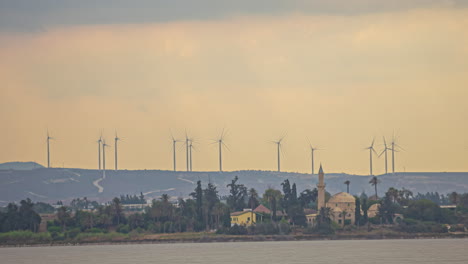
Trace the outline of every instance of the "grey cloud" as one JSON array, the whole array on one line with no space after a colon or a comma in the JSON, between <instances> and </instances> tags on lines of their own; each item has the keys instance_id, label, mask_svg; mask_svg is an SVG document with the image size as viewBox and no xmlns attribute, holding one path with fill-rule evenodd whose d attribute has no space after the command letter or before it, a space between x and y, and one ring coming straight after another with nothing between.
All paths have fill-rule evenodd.
<instances>
[{"instance_id":1,"label":"grey cloud","mask_svg":"<svg viewBox=\"0 0 468 264\"><path fill-rule=\"evenodd\" d=\"M235 15L273 15L294 12L300 12L308 14L353 15L367 13L405 10L415 8L439 6L447 6L455 8L468 6L468 0L286 0L239 0L235 1L229 0L132 0L21 0L0 0L0 30L19 31L36 31L59 25L110 24L144 23L165 22L184 20L207 20L218 19Z\"/></svg>"}]
</instances>

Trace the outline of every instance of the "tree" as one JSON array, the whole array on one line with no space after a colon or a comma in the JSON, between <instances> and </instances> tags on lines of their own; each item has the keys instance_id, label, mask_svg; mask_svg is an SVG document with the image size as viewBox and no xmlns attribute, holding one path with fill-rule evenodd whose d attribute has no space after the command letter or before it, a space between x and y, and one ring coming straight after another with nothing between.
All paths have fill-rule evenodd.
<instances>
[{"instance_id":1,"label":"tree","mask_svg":"<svg viewBox=\"0 0 468 264\"><path fill-rule=\"evenodd\" d=\"M457 192L453 192L449 194L449 199L451 203L457 205L459 201L459 196Z\"/></svg>"},{"instance_id":2,"label":"tree","mask_svg":"<svg viewBox=\"0 0 468 264\"><path fill-rule=\"evenodd\" d=\"M422 200L410 201L407 209L406 209L404 214L405 218L410 218L423 221L428 221L441 222L442 218L442 212L439 206L435 203L429 200L423 199Z\"/></svg>"},{"instance_id":3,"label":"tree","mask_svg":"<svg viewBox=\"0 0 468 264\"><path fill-rule=\"evenodd\" d=\"M121 221L121 219L123 215L123 211L121 203L119 198L115 197L112 201L110 209L113 220L117 222L117 225L119 225Z\"/></svg>"},{"instance_id":4,"label":"tree","mask_svg":"<svg viewBox=\"0 0 468 264\"><path fill-rule=\"evenodd\" d=\"M360 199L359 197L355 197L355 224L358 226L360 226L361 218L361 208Z\"/></svg>"},{"instance_id":5,"label":"tree","mask_svg":"<svg viewBox=\"0 0 468 264\"><path fill-rule=\"evenodd\" d=\"M65 206L61 206L57 211L57 217L59 222L62 227L62 231L63 233L66 229L66 225L67 223L70 219L70 214Z\"/></svg>"},{"instance_id":6,"label":"tree","mask_svg":"<svg viewBox=\"0 0 468 264\"><path fill-rule=\"evenodd\" d=\"M316 219L316 224L314 228L315 231L321 234L330 234L334 233L334 230L332 226L332 222L330 217L331 215L331 209L328 207L321 207Z\"/></svg>"},{"instance_id":7,"label":"tree","mask_svg":"<svg viewBox=\"0 0 468 264\"><path fill-rule=\"evenodd\" d=\"M196 230L198 231L204 228L205 226L203 222L204 222L203 213L203 191L201 185L201 180L197 181L197 187L195 188L195 192L192 192L191 195L195 200L196 204Z\"/></svg>"},{"instance_id":8,"label":"tree","mask_svg":"<svg viewBox=\"0 0 468 264\"><path fill-rule=\"evenodd\" d=\"M214 185L210 182L207 187L203 192L204 196L204 203L205 220L207 227L213 227L214 225L215 220L213 218L216 216L213 212L214 207L220 202L218 194L218 192L215 185Z\"/></svg>"},{"instance_id":9,"label":"tree","mask_svg":"<svg viewBox=\"0 0 468 264\"><path fill-rule=\"evenodd\" d=\"M229 188L230 193L227 200L227 203L232 210L237 211L241 211L246 207L245 202L247 195L247 186L246 188L243 184L239 184L237 183L238 179L238 176L234 176L236 177L231 181L232 182L226 186Z\"/></svg>"},{"instance_id":10,"label":"tree","mask_svg":"<svg viewBox=\"0 0 468 264\"><path fill-rule=\"evenodd\" d=\"M34 203L28 198L27 199L20 202L20 206L18 211L20 220L20 229L23 230L29 230L33 232L37 232L41 220L40 216L33 210Z\"/></svg>"},{"instance_id":11,"label":"tree","mask_svg":"<svg viewBox=\"0 0 468 264\"><path fill-rule=\"evenodd\" d=\"M346 185L347 185L347 193L349 193L349 188L350 182L351 181L347 180L343 183Z\"/></svg>"},{"instance_id":12,"label":"tree","mask_svg":"<svg viewBox=\"0 0 468 264\"><path fill-rule=\"evenodd\" d=\"M257 191L253 188L250 188L248 192L249 199L248 203L249 207L253 210L260 204L259 201L259 199Z\"/></svg>"},{"instance_id":13,"label":"tree","mask_svg":"<svg viewBox=\"0 0 468 264\"><path fill-rule=\"evenodd\" d=\"M288 210L288 206L291 198L292 193L290 183L288 179L287 179L282 183L281 183L283 191L283 195L282 204L283 208L287 211Z\"/></svg>"},{"instance_id":14,"label":"tree","mask_svg":"<svg viewBox=\"0 0 468 264\"><path fill-rule=\"evenodd\" d=\"M362 202L361 206L363 213L362 222L361 224L363 225L367 223L368 221L368 210L367 199L366 197L361 195Z\"/></svg>"},{"instance_id":15,"label":"tree","mask_svg":"<svg viewBox=\"0 0 468 264\"><path fill-rule=\"evenodd\" d=\"M271 218L272 221L276 221L276 212L278 208L277 207L277 201L281 201L282 200L282 196L281 191L272 188L268 188L263 195L263 202L268 205L269 205L270 210L272 211Z\"/></svg>"},{"instance_id":16,"label":"tree","mask_svg":"<svg viewBox=\"0 0 468 264\"><path fill-rule=\"evenodd\" d=\"M370 183L373 187L374 185L375 190L375 194L376 198L378 197L377 192L377 186L381 181L375 176L373 176L369 182L369 185Z\"/></svg>"},{"instance_id":17,"label":"tree","mask_svg":"<svg viewBox=\"0 0 468 264\"><path fill-rule=\"evenodd\" d=\"M393 223L393 219L394 215L396 212L396 205L392 200L392 195L387 192L385 196L380 202L380 204L378 210L378 215L381 219L387 223Z\"/></svg>"},{"instance_id":18,"label":"tree","mask_svg":"<svg viewBox=\"0 0 468 264\"><path fill-rule=\"evenodd\" d=\"M315 202L317 198L318 194L318 191L315 187L313 190L307 189L300 193L299 197L299 201L302 207L306 208L311 202Z\"/></svg>"}]
</instances>

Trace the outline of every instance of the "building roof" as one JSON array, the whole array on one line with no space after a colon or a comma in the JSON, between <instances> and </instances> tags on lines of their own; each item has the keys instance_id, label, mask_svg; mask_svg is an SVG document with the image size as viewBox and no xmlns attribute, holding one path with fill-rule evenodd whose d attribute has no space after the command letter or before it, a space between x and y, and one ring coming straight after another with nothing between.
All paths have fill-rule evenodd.
<instances>
[{"instance_id":1,"label":"building roof","mask_svg":"<svg viewBox=\"0 0 468 264\"><path fill-rule=\"evenodd\" d=\"M314 209L310 209L306 208L304 210L304 214L307 215L313 214L317 214L317 210Z\"/></svg>"},{"instance_id":2,"label":"building roof","mask_svg":"<svg viewBox=\"0 0 468 264\"><path fill-rule=\"evenodd\" d=\"M254 209L254 212L258 213L262 213L271 214L271 210L264 206L265 205L260 204L257 208Z\"/></svg>"},{"instance_id":3,"label":"building roof","mask_svg":"<svg viewBox=\"0 0 468 264\"><path fill-rule=\"evenodd\" d=\"M354 196L353 196L348 193L344 192L341 192L334 195L329 199L328 203L332 204L333 203L355 203L355 199Z\"/></svg>"},{"instance_id":4,"label":"building roof","mask_svg":"<svg viewBox=\"0 0 468 264\"><path fill-rule=\"evenodd\" d=\"M319 174L323 174L323 171L322 166L320 163Z\"/></svg>"}]
</instances>

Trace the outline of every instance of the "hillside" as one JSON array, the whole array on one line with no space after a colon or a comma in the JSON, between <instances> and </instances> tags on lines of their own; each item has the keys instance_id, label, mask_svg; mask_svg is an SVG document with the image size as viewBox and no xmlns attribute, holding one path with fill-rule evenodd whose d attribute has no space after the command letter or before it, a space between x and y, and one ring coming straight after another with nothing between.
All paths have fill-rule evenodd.
<instances>
[{"instance_id":1,"label":"hillside","mask_svg":"<svg viewBox=\"0 0 468 264\"><path fill-rule=\"evenodd\" d=\"M44 168L43 166L35 162L8 162L4 163L0 163L0 170L30 170L40 168Z\"/></svg>"},{"instance_id":2,"label":"hillside","mask_svg":"<svg viewBox=\"0 0 468 264\"><path fill-rule=\"evenodd\" d=\"M66 201L78 197L85 197L105 201L121 194L136 194L142 192L148 197L159 197L163 192L175 197L180 196L187 197L194 189L199 178L204 186L210 181L217 185L221 195L229 194L226 186L235 176L239 176L239 182L256 189L261 195L267 187L281 188L281 182L287 179L297 184L299 192L307 188L314 188L317 183L317 177L309 174L263 171L205 172L181 172L150 170L133 170L107 171L104 179L101 171L95 170L52 168L39 168L30 170L0 170L0 206L10 201L18 201L27 197L37 201L54 202L58 200ZM400 188L404 187L413 191L424 193L430 191L444 193L455 191L464 192L468 191L468 173L401 173L378 176L382 183L378 185L379 196L390 187ZM353 194L358 194L364 191L368 194L373 194L373 187L368 184L370 177L366 176L330 173L325 175L326 188L331 194L346 190L344 180L351 180L350 191Z\"/></svg>"}]
</instances>

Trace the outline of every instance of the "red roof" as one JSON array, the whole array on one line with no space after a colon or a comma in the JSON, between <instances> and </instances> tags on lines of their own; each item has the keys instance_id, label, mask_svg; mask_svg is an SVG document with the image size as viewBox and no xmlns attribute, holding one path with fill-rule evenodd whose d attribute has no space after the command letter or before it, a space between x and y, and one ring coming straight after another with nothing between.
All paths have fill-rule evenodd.
<instances>
[{"instance_id":1,"label":"red roof","mask_svg":"<svg viewBox=\"0 0 468 264\"><path fill-rule=\"evenodd\" d=\"M254 212L258 213L262 213L271 214L271 210L261 204L256 208L255 207Z\"/></svg>"}]
</instances>

